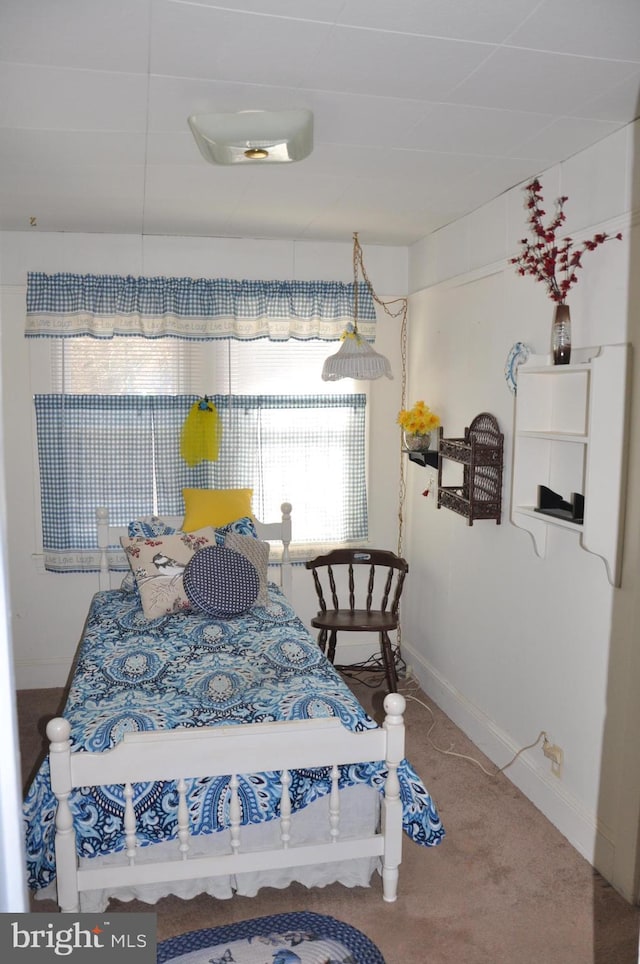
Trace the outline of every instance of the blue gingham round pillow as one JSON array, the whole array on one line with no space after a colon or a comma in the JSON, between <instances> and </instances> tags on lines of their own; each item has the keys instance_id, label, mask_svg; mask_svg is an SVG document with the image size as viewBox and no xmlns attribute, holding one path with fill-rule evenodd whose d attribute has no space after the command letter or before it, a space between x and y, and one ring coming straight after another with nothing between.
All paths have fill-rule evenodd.
<instances>
[{"instance_id":1,"label":"blue gingham round pillow","mask_svg":"<svg viewBox=\"0 0 640 964\"><path fill-rule=\"evenodd\" d=\"M217 546L206 546L196 552L186 566L183 575L183 583L186 595L193 606L211 616L218 618L228 618L247 612L255 603L258 596L260 585L259 575L254 565L242 554L229 548Z\"/></svg>"}]
</instances>

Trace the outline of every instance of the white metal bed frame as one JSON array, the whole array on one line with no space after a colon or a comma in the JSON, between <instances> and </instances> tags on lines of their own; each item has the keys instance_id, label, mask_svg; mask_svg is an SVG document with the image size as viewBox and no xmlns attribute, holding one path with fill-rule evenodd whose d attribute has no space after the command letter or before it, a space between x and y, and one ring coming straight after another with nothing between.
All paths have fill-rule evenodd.
<instances>
[{"instance_id":1,"label":"white metal bed frame","mask_svg":"<svg viewBox=\"0 0 640 964\"><path fill-rule=\"evenodd\" d=\"M397 895L398 870L402 857L402 810L397 769L404 756L404 697L388 693L384 704L386 716L382 727L357 733L348 732L336 718L158 731L126 734L120 744L106 752L71 751L70 724L63 718L52 719L47 726L52 789L58 801L55 842L58 904L62 912L79 912L81 893L92 890L111 891L148 884L179 885L183 882L283 868L307 868L363 858L380 858L384 901L394 902ZM73 818L68 799L73 788L123 785L125 850L104 862L78 861ZM230 775L230 826L216 835L227 834L227 853L209 854L193 853L185 788L186 779ZM137 846L132 783L171 780L178 786L178 834L171 852L158 859L151 852L167 844ZM369 822L363 832L341 834L341 802L338 787L339 765L383 761L387 771L378 827ZM246 829L240 826L239 775L279 771L282 785L277 846L250 850L246 843ZM290 770L331 767L331 786L326 827L318 832L313 843L294 844L291 835L292 814L289 794ZM291 538L291 504L282 503L282 519L275 523L255 523L259 538L283 542L280 584L286 596L292 587L289 545ZM100 551L99 589L110 589L109 548L127 529L109 526L107 509L97 509L98 544ZM181 520L166 519L179 528Z\"/></svg>"}]
</instances>

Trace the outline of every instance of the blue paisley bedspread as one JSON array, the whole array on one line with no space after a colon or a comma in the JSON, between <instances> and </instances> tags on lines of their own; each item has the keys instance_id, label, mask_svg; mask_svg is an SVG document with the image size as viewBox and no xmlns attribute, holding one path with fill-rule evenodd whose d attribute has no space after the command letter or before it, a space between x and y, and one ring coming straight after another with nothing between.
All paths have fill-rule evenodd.
<instances>
[{"instance_id":1,"label":"blue paisley bedspread","mask_svg":"<svg viewBox=\"0 0 640 964\"><path fill-rule=\"evenodd\" d=\"M125 732L335 716L354 733L376 726L347 687L275 584L269 583L270 601L267 607L255 606L248 614L227 620L216 620L202 613L177 613L151 621L145 620L137 593L114 590L97 593L93 598L64 714L70 723L73 748L100 752L118 744ZM76 829L79 856L88 857L124 850L122 787L113 786L74 791L69 798ZM28 883L31 890L43 889L55 879L55 798L51 790L48 762L44 760L24 801ZM177 794L173 783L137 783L133 789L139 845L177 838ZM438 845L445 833L432 799L410 764L404 759L399 769L404 829L411 839L425 846ZM228 778L190 780L188 796L192 834L213 833L228 824ZM260 823L276 816L280 795L279 774L258 774L241 778L242 823ZM330 791L329 770L293 771L290 790L293 810L298 810ZM340 787L364 783L382 791L386 772L382 762L341 767Z\"/></svg>"}]
</instances>

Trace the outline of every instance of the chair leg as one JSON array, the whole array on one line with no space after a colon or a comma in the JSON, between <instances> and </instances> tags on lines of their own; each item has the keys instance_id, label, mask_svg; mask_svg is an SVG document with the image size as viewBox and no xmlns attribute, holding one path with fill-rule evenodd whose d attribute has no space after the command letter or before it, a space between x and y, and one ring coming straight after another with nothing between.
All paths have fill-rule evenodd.
<instances>
[{"instance_id":1,"label":"chair leg","mask_svg":"<svg viewBox=\"0 0 640 964\"><path fill-rule=\"evenodd\" d=\"M337 636L337 632L335 630L331 630L329 636L328 658L331 663L334 663L336 647Z\"/></svg>"},{"instance_id":2,"label":"chair leg","mask_svg":"<svg viewBox=\"0 0 640 964\"><path fill-rule=\"evenodd\" d=\"M320 649L323 654L326 652L326 647L328 631L326 628L321 628L318 634L318 644Z\"/></svg>"},{"instance_id":3,"label":"chair leg","mask_svg":"<svg viewBox=\"0 0 640 964\"><path fill-rule=\"evenodd\" d=\"M384 664L386 678L388 686L390 692L397 692L397 676L393 654L390 640L387 632L381 630L380 637L381 650Z\"/></svg>"}]
</instances>

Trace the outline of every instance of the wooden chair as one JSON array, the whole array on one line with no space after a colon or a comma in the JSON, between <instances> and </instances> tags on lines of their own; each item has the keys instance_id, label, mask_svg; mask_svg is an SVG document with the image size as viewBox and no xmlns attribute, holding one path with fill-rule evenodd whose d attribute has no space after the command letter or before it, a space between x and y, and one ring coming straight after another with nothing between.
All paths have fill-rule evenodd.
<instances>
[{"instance_id":1,"label":"wooden chair","mask_svg":"<svg viewBox=\"0 0 640 964\"><path fill-rule=\"evenodd\" d=\"M390 692L397 692L397 675L389 632L397 629L399 604L405 578L409 568L406 560L388 550L357 548L334 550L306 562L306 568L312 571L320 609L310 622L313 627L319 629L318 644L324 653L328 647L327 655L332 664L335 658L336 640L338 631L378 633L386 678ZM368 567L368 579L366 571L358 580L355 568Z\"/></svg>"}]
</instances>

